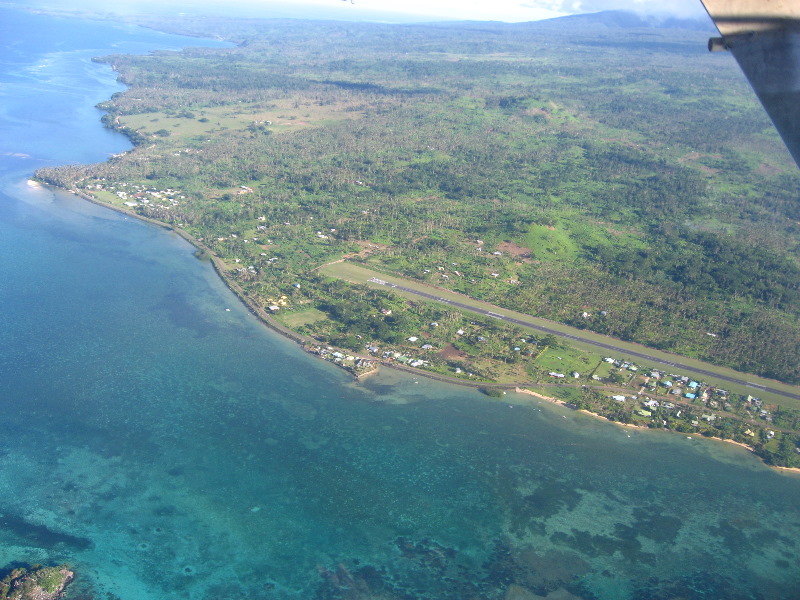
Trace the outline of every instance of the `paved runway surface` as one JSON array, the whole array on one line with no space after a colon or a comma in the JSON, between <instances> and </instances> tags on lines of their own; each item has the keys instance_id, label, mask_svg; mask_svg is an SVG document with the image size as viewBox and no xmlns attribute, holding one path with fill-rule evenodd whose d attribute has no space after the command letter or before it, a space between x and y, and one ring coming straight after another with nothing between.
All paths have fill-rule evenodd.
<instances>
[{"instance_id":1,"label":"paved runway surface","mask_svg":"<svg viewBox=\"0 0 800 600\"><path fill-rule=\"evenodd\" d=\"M800 395L737 378L676 362L667 361L644 353L626 349L607 343L597 341L576 335L565 333L539 325L534 322L499 314L488 310L476 307L404 286L394 284L374 277L369 279L369 282L385 286L428 299L470 311L479 313L506 322L531 328L544 333L592 345L607 350L620 353L628 357L636 357L662 365L666 365L679 369L683 369L691 372L708 376L715 379L727 381L743 385L752 388L756 391L765 391L789 398L800 399Z\"/></svg>"}]
</instances>

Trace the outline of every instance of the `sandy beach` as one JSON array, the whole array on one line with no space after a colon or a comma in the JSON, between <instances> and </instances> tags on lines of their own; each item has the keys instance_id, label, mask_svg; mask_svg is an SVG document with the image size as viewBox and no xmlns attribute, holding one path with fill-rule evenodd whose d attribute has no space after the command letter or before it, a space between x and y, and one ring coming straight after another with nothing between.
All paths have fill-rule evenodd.
<instances>
[{"instance_id":1,"label":"sandy beach","mask_svg":"<svg viewBox=\"0 0 800 600\"><path fill-rule=\"evenodd\" d=\"M705 440L711 440L735 445L743 448L755 454L754 448L744 443L729 439L725 439L717 437L709 437L696 434L683 434L687 437ZM519 394L528 395L544 400L551 403L563 406L570 406L567 402L555 398L549 397L527 389L516 387L514 391ZM633 424L620 422L611 420L604 416L584 409L578 409L578 411L588 415L622 427L638 429L650 429L649 427ZM793 473L800 473L800 468L776 466L767 463L762 460L764 465L781 471ZM677 432L666 430L670 433L683 433Z\"/></svg>"}]
</instances>

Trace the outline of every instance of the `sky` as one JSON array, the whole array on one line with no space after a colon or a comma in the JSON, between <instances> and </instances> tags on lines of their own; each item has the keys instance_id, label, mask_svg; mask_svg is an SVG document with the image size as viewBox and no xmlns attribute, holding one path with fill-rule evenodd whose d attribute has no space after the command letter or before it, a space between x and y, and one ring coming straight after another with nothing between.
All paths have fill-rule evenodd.
<instances>
[{"instance_id":1,"label":"sky","mask_svg":"<svg viewBox=\"0 0 800 600\"><path fill-rule=\"evenodd\" d=\"M603 10L634 10L641 13L703 18L706 14L699 0L174 0L167 2L155 0L7 0L0 5L6 4L64 9L85 9L105 13L147 13L182 12L192 14L223 14L258 17L287 17L353 20L402 21L437 20L467 20L519 22L531 21L579 13L596 12Z\"/></svg>"},{"instance_id":2,"label":"sky","mask_svg":"<svg viewBox=\"0 0 800 600\"><path fill-rule=\"evenodd\" d=\"M344 10L379 10L389 12L458 20L494 20L515 22L536 20L572 14L605 10L633 10L650 13L661 13L684 17L696 16L701 17L706 16L700 0L466 0L337 0L344 5ZM317 5L330 4L332 0L298 0L305 3Z\"/></svg>"}]
</instances>

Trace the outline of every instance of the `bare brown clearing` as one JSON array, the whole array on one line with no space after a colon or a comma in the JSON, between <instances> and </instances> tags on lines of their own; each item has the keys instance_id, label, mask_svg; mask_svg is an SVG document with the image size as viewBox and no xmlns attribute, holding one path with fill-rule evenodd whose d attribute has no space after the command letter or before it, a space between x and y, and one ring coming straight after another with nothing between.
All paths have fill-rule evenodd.
<instances>
[{"instance_id":1,"label":"bare brown clearing","mask_svg":"<svg viewBox=\"0 0 800 600\"><path fill-rule=\"evenodd\" d=\"M516 258L525 258L530 257L530 249L521 246L512 242L508 241L504 241L497 246L498 251L508 254Z\"/></svg>"}]
</instances>

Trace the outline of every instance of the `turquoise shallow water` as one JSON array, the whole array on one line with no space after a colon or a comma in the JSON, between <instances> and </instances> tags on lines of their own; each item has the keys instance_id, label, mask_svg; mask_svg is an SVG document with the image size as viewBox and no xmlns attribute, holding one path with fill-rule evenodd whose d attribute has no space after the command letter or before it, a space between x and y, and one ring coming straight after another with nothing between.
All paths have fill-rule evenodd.
<instances>
[{"instance_id":1,"label":"turquoise shallow water","mask_svg":"<svg viewBox=\"0 0 800 600\"><path fill-rule=\"evenodd\" d=\"M91 55L187 44L186 40L141 30L0 11L1 20L22 40L5 37L0 85L0 407L5 434L0 440L0 567L20 562L69 562L81 573L71 597L132 600L189 599L528 599L537 597L598 599L792 599L800 596L800 478L768 470L741 448L674 435L625 430L580 414L510 396L498 403L472 391L389 372L359 385L260 326L180 238L67 195L29 186L26 178L40 164L97 160L126 148L126 141L102 129L94 104L119 89L109 70L88 60Z\"/></svg>"}]
</instances>

